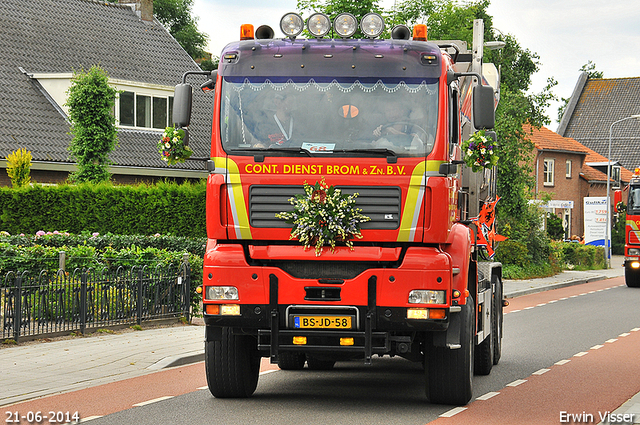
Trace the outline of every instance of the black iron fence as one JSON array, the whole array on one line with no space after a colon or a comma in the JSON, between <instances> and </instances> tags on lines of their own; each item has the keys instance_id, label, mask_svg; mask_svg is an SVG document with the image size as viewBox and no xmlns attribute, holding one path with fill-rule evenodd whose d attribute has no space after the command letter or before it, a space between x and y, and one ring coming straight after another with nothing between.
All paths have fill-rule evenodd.
<instances>
[{"instance_id":1,"label":"black iron fence","mask_svg":"<svg viewBox=\"0 0 640 425\"><path fill-rule=\"evenodd\" d=\"M139 324L147 320L185 316L189 321L190 297L190 280L189 265L186 260L180 264L151 267L146 266L140 267L94 270L76 270L70 273L60 269L56 274L43 271L36 275L26 272L7 272L0 288L0 309L2 328L2 339L13 339L17 341L22 336L44 335L65 332L80 332L84 334L86 330L118 325Z\"/></svg>"}]
</instances>

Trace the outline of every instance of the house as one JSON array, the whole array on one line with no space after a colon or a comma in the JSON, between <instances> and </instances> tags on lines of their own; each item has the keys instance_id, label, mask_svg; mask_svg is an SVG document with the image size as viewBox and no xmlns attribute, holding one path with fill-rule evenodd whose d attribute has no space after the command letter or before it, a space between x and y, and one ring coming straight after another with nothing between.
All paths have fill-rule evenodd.
<instances>
[{"instance_id":1,"label":"house","mask_svg":"<svg viewBox=\"0 0 640 425\"><path fill-rule=\"evenodd\" d=\"M543 199L545 193L552 199L543 206L546 210L562 217L566 237L584 234L584 223L583 198L588 197L606 196L607 159L591 149L570 138L561 136L545 127L538 129L527 126L524 130L535 146L534 156L535 194L536 199ZM610 196L613 201L613 191L621 188L630 181L632 173L617 162L612 165L612 178L610 182Z\"/></svg>"},{"instance_id":2,"label":"house","mask_svg":"<svg viewBox=\"0 0 640 425\"><path fill-rule=\"evenodd\" d=\"M626 118L640 114L640 78L590 79L585 71L579 78L558 128L557 133L562 136L571 138L586 146L604 157L605 167L609 151L609 145L611 141L611 161L618 161L626 169L632 170L640 165L640 121Z\"/></svg>"},{"instance_id":3,"label":"house","mask_svg":"<svg viewBox=\"0 0 640 425\"><path fill-rule=\"evenodd\" d=\"M180 82L185 71L200 70L198 66L161 24L152 17L152 0L131 0L132 4L122 4L85 0L1 0L0 7L4 22L0 26L0 106L0 185L11 185L5 169L7 154L24 147L33 154L31 179L40 183L63 182L76 167L68 151L70 139L66 105L66 91L70 86L73 73L99 65L108 73L110 85L120 91L114 109L118 130L118 145L111 155L113 180L122 183L163 179L199 179L207 175L203 161L191 161L170 167L161 158L155 147L165 127L171 125L172 106L174 86ZM209 103L213 101L203 93L195 92L190 144L194 152L193 157L209 157L211 116Z\"/></svg>"}]
</instances>

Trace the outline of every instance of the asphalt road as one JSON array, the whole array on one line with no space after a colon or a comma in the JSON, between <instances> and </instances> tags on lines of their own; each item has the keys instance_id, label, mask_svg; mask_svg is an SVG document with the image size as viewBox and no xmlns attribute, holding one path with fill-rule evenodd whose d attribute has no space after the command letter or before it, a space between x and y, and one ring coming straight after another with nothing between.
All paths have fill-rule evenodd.
<instances>
[{"instance_id":1,"label":"asphalt road","mask_svg":"<svg viewBox=\"0 0 640 425\"><path fill-rule=\"evenodd\" d=\"M50 398L51 405L42 404L48 399L33 402L40 409L62 409L82 405L82 416L105 415L90 421L91 425L114 424L298 424L425 424L433 421L437 424L487 423L546 424L561 424L561 412L592 414L598 424L598 414L613 410L640 391L640 363L636 360L640 343L640 290L625 287L622 277L512 299L504 318L503 357L489 376L476 376L474 382L474 400L462 410L453 406L431 405L424 398L423 366L398 358L374 358L373 366L367 367L358 361L341 362L331 371L264 371L260 379L256 393L249 399L215 399L204 388L204 371L201 363ZM33 409L25 403L20 410Z\"/></svg>"}]
</instances>

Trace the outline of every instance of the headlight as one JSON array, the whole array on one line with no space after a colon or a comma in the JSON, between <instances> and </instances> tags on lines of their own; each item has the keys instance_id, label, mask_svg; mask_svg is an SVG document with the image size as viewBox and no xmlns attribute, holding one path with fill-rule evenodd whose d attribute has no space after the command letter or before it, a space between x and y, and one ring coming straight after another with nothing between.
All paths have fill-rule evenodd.
<instances>
[{"instance_id":1,"label":"headlight","mask_svg":"<svg viewBox=\"0 0 640 425\"><path fill-rule=\"evenodd\" d=\"M239 298L238 291L236 287L230 286L206 286L205 299L208 300L238 300Z\"/></svg>"},{"instance_id":2,"label":"headlight","mask_svg":"<svg viewBox=\"0 0 640 425\"><path fill-rule=\"evenodd\" d=\"M408 303L415 304L445 304L446 300L446 291L426 290L412 290L409 294Z\"/></svg>"},{"instance_id":3,"label":"headlight","mask_svg":"<svg viewBox=\"0 0 640 425\"><path fill-rule=\"evenodd\" d=\"M302 31L304 26L304 22L301 16L296 13L286 13L282 18L280 22L280 27L282 31L285 35L289 37L294 38L299 35Z\"/></svg>"},{"instance_id":4,"label":"headlight","mask_svg":"<svg viewBox=\"0 0 640 425\"><path fill-rule=\"evenodd\" d=\"M310 33L314 36L318 38L322 38L330 31L331 27L331 23L329 18L327 15L320 13L315 13L309 18L307 23L307 27Z\"/></svg>"},{"instance_id":5,"label":"headlight","mask_svg":"<svg viewBox=\"0 0 640 425\"><path fill-rule=\"evenodd\" d=\"M352 36L356 31L358 26L357 24L357 20L352 14L348 13L342 13L335 18L333 26L334 26L334 29L339 36L343 38L348 38Z\"/></svg>"},{"instance_id":6,"label":"headlight","mask_svg":"<svg viewBox=\"0 0 640 425\"><path fill-rule=\"evenodd\" d=\"M375 13L369 13L365 15L361 22L361 29L366 37L372 38L372 39L377 37L383 32L384 28L384 23L383 19L379 14Z\"/></svg>"},{"instance_id":7,"label":"headlight","mask_svg":"<svg viewBox=\"0 0 640 425\"><path fill-rule=\"evenodd\" d=\"M628 255L631 256L640 256L640 249L634 248L632 248L628 250Z\"/></svg>"}]
</instances>

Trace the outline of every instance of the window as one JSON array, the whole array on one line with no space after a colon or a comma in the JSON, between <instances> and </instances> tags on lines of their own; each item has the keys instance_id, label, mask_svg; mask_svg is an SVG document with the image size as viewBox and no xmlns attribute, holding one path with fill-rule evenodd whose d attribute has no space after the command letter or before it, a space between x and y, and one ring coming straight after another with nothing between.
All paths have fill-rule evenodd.
<instances>
[{"instance_id":1,"label":"window","mask_svg":"<svg viewBox=\"0 0 640 425\"><path fill-rule=\"evenodd\" d=\"M553 186L554 184L554 159L544 159L544 186Z\"/></svg>"},{"instance_id":2,"label":"window","mask_svg":"<svg viewBox=\"0 0 640 425\"><path fill-rule=\"evenodd\" d=\"M570 160L566 160L566 178L571 178L572 176L572 161Z\"/></svg>"},{"instance_id":3,"label":"window","mask_svg":"<svg viewBox=\"0 0 640 425\"><path fill-rule=\"evenodd\" d=\"M172 115L173 97L170 96L166 97L138 94L130 91L122 91L119 97L119 122L121 126L162 129L172 124Z\"/></svg>"}]
</instances>

